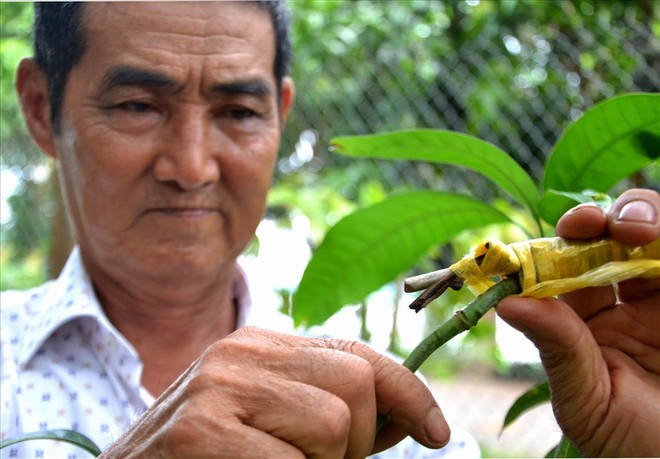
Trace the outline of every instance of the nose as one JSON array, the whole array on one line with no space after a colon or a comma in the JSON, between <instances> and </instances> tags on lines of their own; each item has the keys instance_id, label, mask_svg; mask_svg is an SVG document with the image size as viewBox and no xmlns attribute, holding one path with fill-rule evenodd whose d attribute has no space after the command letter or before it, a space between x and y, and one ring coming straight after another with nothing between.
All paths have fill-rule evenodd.
<instances>
[{"instance_id":1,"label":"nose","mask_svg":"<svg viewBox=\"0 0 660 459\"><path fill-rule=\"evenodd\" d=\"M218 181L220 177L220 169L217 158L213 153L213 148L210 136L210 124L201 113L193 113L187 112L176 119L173 117L167 124L166 131L161 138L160 151L154 165L154 175L158 181L174 183L180 188L187 191L203 188Z\"/></svg>"}]
</instances>

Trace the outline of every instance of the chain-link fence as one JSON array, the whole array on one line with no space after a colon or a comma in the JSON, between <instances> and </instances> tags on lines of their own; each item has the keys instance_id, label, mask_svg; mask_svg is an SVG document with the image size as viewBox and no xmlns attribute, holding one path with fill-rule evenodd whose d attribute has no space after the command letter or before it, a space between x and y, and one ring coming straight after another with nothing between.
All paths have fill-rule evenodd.
<instances>
[{"instance_id":1,"label":"chain-link fence","mask_svg":"<svg viewBox=\"0 0 660 459\"><path fill-rule=\"evenodd\" d=\"M440 128L466 132L491 142L506 150L538 180L548 153L566 125L595 103L624 92L658 92L660 84L659 2L521 1L502 2L470 0L460 1L361 2L300 0L292 3L294 57L293 74L297 89L297 99L284 136L276 183L285 183L297 174L310 173L317 182L326 179L331 171L345 170L343 192L349 200L364 180L377 180L386 190L408 186L461 191L487 199L492 193L492 184L473 173L450 166L351 160L328 152L329 140L336 135L373 133L406 128ZM48 223L58 214L52 198L56 187L46 181L48 169L24 134L6 137L10 121L21 119L16 111L4 116L5 109L10 106L3 96L3 131L2 154L3 179L19 177L16 196L9 198L13 213L3 207L3 245L20 246L20 255L47 245ZM657 187L657 166L654 172L633 176L633 185ZM8 45L3 41L3 65L12 66Z\"/></svg>"},{"instance_id":2,"label":"chain-link fence","mask_svg":"<svg viewBox=\"0 0 660 459\"><path fill-rule=\"evenodd\" d=\"M563 130L594 104L621 93L660 91L660 41L658 37L657 4L640 2L622 3L560 2L516 2L522 11L504 11L497 5L474 2L415 2L418 7L403 11L390 4L371 4L371 13L355 14L348 33L342 7L325 13L319 21L328 32L320 37L326 46L313 47L317 55L304 48L314 37L295 44L298 55L294 70L298 99L288 124L278 175L280 183L306 170L320 177L331 167L358 168L361 174L346 174L348 198L365 181L376 180L390 190L408 186L461 192L488 199L494 194L493 185L476 173L453 167L414 163L348 159L328 152L329 141L335 135L364 134L411 128L437 128L466 132L496 144L512 155L537 181L541 179L546 158ZM543 455L560 436L548 404L538 408L500 435L501 423L508 408L532 383L494 378L470 375L435 386L439 395L444 396L449 416L476 436L487 455ZM657 165L619 185L618 190L631 185L659 188ZM384 40L372 22L386 24L389 36ZM474 9L487 9L478 20ZM531 11L536 7L549 9L543 14ZM310 147L314 146L314 157L300 146ZM343 8L356 10L353 3ZM445 27L437 27L444 17Z\"/></svg>"},{"instance_id":3,"label":"chain-link fence","mask_svg":"<svg viewBox=\"0 0 660 459\"><path fill-rule=\"evenodd\" d=\"M351 164L325 152L330 138L335 135L373 133L406 128L439 128L466 132L496 144L512 155L537 179L541 177L544 163L553 145L564 128L595 103L624 92L657 92L660 88L660 42L658 38L658 4L653 2L487 2L411 2L415 7L399 8L391 3L371 2L369 15L351 3L325 12L318 21L328 33L318 35L325 45L312 47L314 54L305 48L314 36L295 44L300 59L295 62L298 101L288 126L284 151L292 151L300 133L312 129L317 135L316 152L326 164ZM488 190L490 186L475 175L443 166L443 180L438 180L438 173L428 173L428 165L378 164L370 173L393 186L408 184L433 188ZM647 176L635 177L637 185L658 186ZM279 171L289 173L297 167L285 161ZM387 38L381 38L379 26L387 29Z\"/></svg>"}]
</instances>

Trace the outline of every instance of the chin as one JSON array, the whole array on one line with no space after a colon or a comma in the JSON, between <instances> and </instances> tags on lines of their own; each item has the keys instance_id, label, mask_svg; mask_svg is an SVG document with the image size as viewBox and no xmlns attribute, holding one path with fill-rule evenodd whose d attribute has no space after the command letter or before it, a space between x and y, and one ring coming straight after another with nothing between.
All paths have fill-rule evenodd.
<instances>
[{"instance_id":1,"label":"chin","mask_svg":"<svg viewBox=\"0 0 660 459\"><path fill-rule=\"evenodd\" d=\"M233 268L236 259L238 255L234 256L226 251L219 247L210 247L207 246L199 248L173 248L166 251L154 260L154 268L155 272L166 272L180 279L199 279L214 275L229 267Z\"/></svg>"}]
</instances>

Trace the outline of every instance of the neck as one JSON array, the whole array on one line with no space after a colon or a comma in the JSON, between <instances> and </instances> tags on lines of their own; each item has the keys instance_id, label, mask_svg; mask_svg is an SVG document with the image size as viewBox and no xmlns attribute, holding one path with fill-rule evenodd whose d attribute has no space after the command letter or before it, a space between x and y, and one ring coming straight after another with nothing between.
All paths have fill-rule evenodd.
<instances>
[{"instance_id":1,"label":"neck","mask_svg":"<svg viewBox=\"0 0 660 459\"><path fill-rule=\"evenodd\" d=\"M232 290L233 272L221 280L205 286L185 282L180 285L172 284L152 286L141 283L133 287L103 279L94 283L100 301L109 319L135 348L143 363L142 383L154 396L158 396L195 361L209 345L233 332L236 328L237 312Z\"/></svg>"}]
</instances>

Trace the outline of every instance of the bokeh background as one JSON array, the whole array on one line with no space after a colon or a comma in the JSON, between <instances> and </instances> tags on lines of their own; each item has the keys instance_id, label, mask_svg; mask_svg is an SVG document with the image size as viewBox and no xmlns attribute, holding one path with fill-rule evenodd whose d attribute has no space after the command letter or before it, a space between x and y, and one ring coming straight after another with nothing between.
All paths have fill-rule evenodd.
<instances>
[{"instance_id":1,"label":"bokeh background","mask_svg":"<svg viewBox=\"0 0 660 459\"><path fill-rule=\"evenodd\" d=\"M660 2L652 0L624 1L537 0L383 1L331 1L291 0L294 56L292 75L297 85L297 100L285 131L267 214L246 256L246 264L263 277L264 296L258 300L287 312L290 292L295 288L309 255L331 225L355 208L380 201L389 191L411 188L459 191L487 201L494 199L493 185L474 173L449 166L350 159L334 154L329 147L332 136L373 133L410 128L437 128L464 132L494 143L512 155L534 177L539 180L551 148L566 126L595 104L619 93L660 91ZM13 74L19 58L30 55L31 4L2 2L0 6L0 142L1 240L0 289L26 288L57 275L72 245L60 198L54 165L32 145L24 129L13 90ZM542 376L534 351L491 317L461 339L441 351L423 369L451 418L477 436L486 456L541 456L560 437L548 406L538 408L499 435L503 417L513 400ZM326 325L340 335L364 339L379 347L404 355L426 330L445 316L453 305L439 305L416 317L400 306L411 300L394 284L358 305L349 306ZM656 163L617 186L614 192L633 185L659 189L660 166ZM469 245L470 234L448 247L439 247L426 264L449 264L458 249Z\"/></svg>"}]
</instances>

